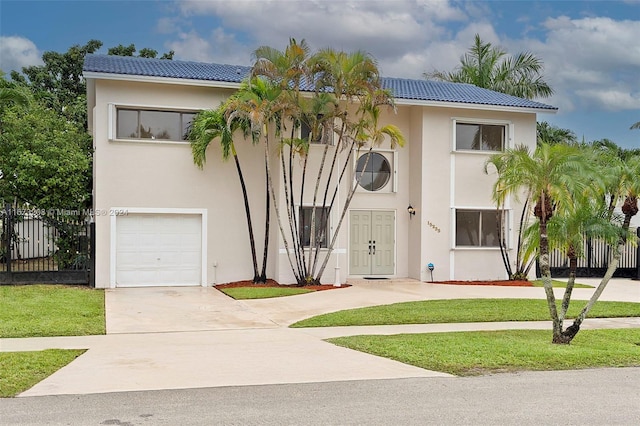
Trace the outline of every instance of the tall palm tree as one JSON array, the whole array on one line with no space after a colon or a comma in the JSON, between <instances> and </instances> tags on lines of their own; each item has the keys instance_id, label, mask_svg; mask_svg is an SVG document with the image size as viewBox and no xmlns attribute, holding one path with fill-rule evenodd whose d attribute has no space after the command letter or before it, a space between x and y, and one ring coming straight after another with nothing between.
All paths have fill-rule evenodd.
<instances>
[{"instance_id":1,"label":"tall palm tree","mask_svg":"<svg viewBox=\"0 0 640 426\"><path fill-rule=\"evenodd\" d=\"M546 143L550 144L561 143L577 143L577 138L574 132L569 129L564 129L550 124L546 122L538 122L536 127L537 139L538 143Z\"/></svg>"},{"instance_id":2,"label":"tall palm tree","mask_svg":"<svg viewBox=\"0 0 640 426\"><path fill-rule=\"evenodd\" d=\"M284 52L264 46L255 52L256 62L253 68L253 73L262 77L283 92L276 102L278 113L273 133L280 138L280 154L285 202L289 224L289 231L286 235L280 222L280 229L289 260L299 284L319 283L336 240L335 236L338 232L352 196L348 196L343 208L341 219L333 231L333 237L321 235L316 238L316 232L326 232L326 221L334 205L340 184L347 175L348 159L342 164L337 161L339 154L346 151L349 158L353 153L353 149L371 141L372 146L380 142L381 136L366 140L365 135L374 136L372 115L384 104L390 104L391 97L389 93L380 91L380 82L378 68L373 58L361 51L349 53L326 49L308 57L304 42L298 43L292 38ZM312 200L310 238L312 247L305 247L300 235L295 210L296 200L303 204L306 185L307 163L312 152L319 155L317 175L313 184L313 192L308 198ZM317 139L323 133L335 133L337 140L332 144L325 143L322 150L310 150L309 142ZM296 130L303 120L311 127L311 135L305 140L297 137ZM300 180L293 182L294 160L297 156L301 159ZM397 128L391 131L391 126L383 130L392 133L391 143L400 141L401 134ZM321 250L325 258L321 267L317 269L322 241L330 241L326 250ZM301 96L300 92L304 84L308 91L314 90L312 96ZM289 124L291 128L290 138L281 133ZM324 214L316 221L316 205ZM289 239L293 252L289 251ZM285 155L289 162L285 164Z\"/></svg>"},{"instance_id":3,"label":"tall palm tree","mask_svg":"<svg viewBox=\"0 0 640 426\"><path fill-rule=\"evenodd\" d=\"M471 84L484 88L524 98L531 99L540 97L545 98L553 95L553 90L544 80L542 75L543 63L538 57L528 52L519 53L514 56L507 56L507 51L501 48L493 46L488 42L483 42L478 34L476 34L474 44L465 55L461 57L459 66L452 71L434 71L423 75L436 80Z\"/></svg>"},{"instance_id":4,"label":"tall palm tree","mask_svg":"<svg viewBox=\"0 0 640 426\"><path fill-rule=\"evenodd\" d=\"M569 214L575 210L574 195L584 193L591 181L585 172L589 163L584 159L584 155L577 147L561 144L552 145L542 144L532 153L524 146L508 150L494 155L493 163L498 162L504 165L494 185L493 197L496 202L503 204L508 196L518 196L525 192L535 204L534 212L539 228L539 246L538 251L540 268L550 314L553 324L553 343L569 343L564 341L562 325L557 309L555 296L552 287L549 256L549 235L547 227L550 220L555 214Z\"/></svg>"},{"instance_id":5,"label":"tall palm tree","mask_svg":"<svg viewBox=\"0 0 640 426\"><path fill-rule=\"evenodd\" d=\"M211 142L219 138L224 161L233 157L242 191L249 238L254 275L253 283L266 283L266 254L263 260L262 272L258 267L255 241L248 195L244 177L233 139L234 133L240 129L246 138L248 134L248 127L246 121L240 120L234 120L228 125L225 116L229 101L214 110L206 110L199 113L193 121L188 135L191 145L194 162L201 170L206 162L206 152Z\"/></svg>"}]
</instances>

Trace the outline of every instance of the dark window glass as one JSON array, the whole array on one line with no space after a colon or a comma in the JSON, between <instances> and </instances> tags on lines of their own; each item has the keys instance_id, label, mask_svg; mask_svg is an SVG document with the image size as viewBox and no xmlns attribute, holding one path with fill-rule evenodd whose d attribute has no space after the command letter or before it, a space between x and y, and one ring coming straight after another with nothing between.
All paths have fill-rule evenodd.
<instances>
[{"instance_id":1,"label":"dark window glass","mask_svg":"<svg viewBox=\"0 0 640 426\"><path fill-rule=\"evenodd\" d=\"M499 225L504 227L503 215L498 216L496 210L483 210L479 211L465 210L456 210L456 246L489 247L498 247L500 234L499 229Z\"/></svg>"},{"instance_id":2,"label":"dark window glass","mask_svg":"<svg viewBox=\"0 0 640 426\"><path fill-rule=\"evenodd\" d=\"M195 117L195 113L185 112L160 111L148 110L118 109L117 114L116 137L119 139L134 139L171 140L175 141L186 140L191 123Z\"/></svg>"},{"instance_id":3,"label":"dark window glass","mask_svg":"<svg viewBox=\"0 0 640 426\"><path fill-rule=\"evenodd\" d=\"M382 154L373 152L362 155L358 160L356 166L356 179L359 179L359 185L363 188L369 191L377 191L385 187L390 180L391 172L391 167L388 160Z\"/></svg>"},{"instance_id":4,"label":"dark window glass","mask_svg":"<svg viewBox=\"0 0 640 426\"><path fill-rule=\"evenodd\" d=\"M116 137L120 139L133 138L139 138L138 125L138 111L130 110L123 110L121 109L117 111L117 128Z\"/></svg>"},{"instance_id":5,"label":"dark window glass","mask_svg":"<svg viewBox=\"0 0 640 426\"><path fill-rule=\"evenodd\" d=\"M501 151L504 149L505 131L505 126L501 125L471 124L465 123L456 123L456 150L463 150Z\"/></svg>"},{"instance_id":6,"label":"dark window glass","mask_svg":"<svg viewBox=\"0 0 640 426\"><path fill-rule=\"evenodd\" d=\"M327 241L329 233L328 212L328 208L315 207L315 232L314 241L311 241L311 237L312 215L313 207L300 207L300 218L299 222L300 226L300 236L303 246L307 247L312 246L316 246L315 242L319 242L319 246L322 248L327 248Z\"/></svg>"}]
</instances>

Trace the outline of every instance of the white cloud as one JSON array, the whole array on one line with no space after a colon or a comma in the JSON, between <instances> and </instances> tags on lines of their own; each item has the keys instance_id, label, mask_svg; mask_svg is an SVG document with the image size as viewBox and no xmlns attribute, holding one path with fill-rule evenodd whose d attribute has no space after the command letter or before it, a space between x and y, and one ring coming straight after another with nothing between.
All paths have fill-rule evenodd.
<instances>
[{"instance_id":1,"label":"white cloud","mask_svg":"<svg viewBox=\"0 0 640 426\"><path fill-rule=\"evenodd\" d=\"M260 45L285 46L289 38L304 39L315 49L329 46L350 51L363 48L376 57L384 74L419 78L426 69L430 57L427 49L432 41L436 42L446 36L444 24L453 21L459 22L467 19L465 12L450 2L440 0L352 1L253 1L243 0L230 2L212 1L207 2L186 0L178 4L186 20L192 16L210 16L216 20L216 24L225 27L225 34L236 34L241 43L232 44L233 48L245 49L244 57L248 59L251 51ZM457 60L460 53L446 56ZM210 39L199 34L199 38ZM217 57L211 60L218 62Z\"/></svg>"},{"instance_id":2,"label":"white cloud","mask_svg":"<svg viewBox=\"0 0 640 426\"><path fill-rule=\"evenodd\" d=\"M223 63L241 65L250 65L249 48L236 41L234 35L226 32L221 28L217 28L212 31L208 37L201 37L196 31L182 32L178 34L178 40L164 44L169 49L175 51L176 59L197 61L202 62L208 62Z\"/></svg>"},{"instance_id":3,"label":"white cloud","mask_svg":"<svg viewBox=\"0 0 640 426\"><path fill-rule=\"evenodd\" d=\"M557 92L550 101L566 111L575 108L603 109L617 111L640 108L637 92L640 72L640 45L637 41L640 37L640 21L621 20L617 21L607 17L593 17L578 19L561 16L556 18L549 18L542 24L547 33L544 40L523 40L513 42L524 50L530 50L544 60L546 79Z\"/></svg>"},{"instance_id":4,"label":"white cloud","mask_svg":"<svg viewBox=\"0 0 640 426\"><path fill-rule=\"evenodd\" d=\"M0 36L0 69L8 74L12 70L21 71L22 67L42 64L41 54L34 43L28 39L16 36Z\"/></svg>"}]
</instances>

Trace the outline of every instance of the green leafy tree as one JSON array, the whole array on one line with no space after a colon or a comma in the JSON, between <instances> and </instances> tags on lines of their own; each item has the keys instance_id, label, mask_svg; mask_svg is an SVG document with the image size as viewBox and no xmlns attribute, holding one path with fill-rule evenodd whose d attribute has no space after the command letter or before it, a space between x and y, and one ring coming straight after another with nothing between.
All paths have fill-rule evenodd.
<instances>
[{"instance_id":1,"label":"green leafy tree","mask_svg":"<svg viewBox=\"0 0 640 426\"><path fill-rule=\"evenodd\" d=\"M108 49L108 55L127 56L135 56L136 50L135 45L131 44L127 46L120 45ZM138 53L137 57L150 58L156 58L159 52L150 48L142 48ZM159 59L165 59L172 60L175 52L172 50L168 52L163 54Z\"/></svg>"},{"instance_id":2,"label":"green leafy tree","mask_svg":"<svg viewBox=\"0 0 640 426\"><path fill-rule=\"evenodd\" d=\"M459 66L452 71L435 71L423 74L425 77L437 80L471 84L484 88L528 99L549 97L553 94L553 90L545 81L542 76L543 64L539 58L528 52L519 53L514 56L509 56L506 50L493 46L488 42L483 42L478 34L476 34L474 43L466 54L461 57Z\"/></svg>"},{"instance_id":3,"label":"green leafy tree","mask_svg":"<svg viewBox=\"0 0 640 426\"><path fill-rule=\"evenodd\" d=\"M31 101L28 108L15 105L2 111L2 133L0 137L0 168L2 175L0 182L0 197L6 201L16 199L23 203L28 203L41 209L80 208L85 207L88 196L87 190L90 173L90 159L84 148L88 143L89 135L51 109L36 101Z\"/></svg>"}]
</instances>

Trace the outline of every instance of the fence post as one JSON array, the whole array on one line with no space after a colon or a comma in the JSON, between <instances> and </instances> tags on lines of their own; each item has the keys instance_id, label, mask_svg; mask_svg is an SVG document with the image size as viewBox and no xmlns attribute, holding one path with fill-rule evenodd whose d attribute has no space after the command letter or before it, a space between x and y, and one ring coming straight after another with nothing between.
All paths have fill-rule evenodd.
<instances>
[{"instance_id":1,"label":"fence post","mask_svg":"<svg viewBox=\"0 0 640 426\"><path fill-rule=\"evenodd\" d=\"M96 262L95 257L95 223L92 215L89 225L89 248L88 252L89 258L89 265L88 263L89 271L89 287L95 288L96 283L95 282L95 266Z\"/></svg>"},{"instance_id":2,"label":"fence post","mask_svg":"<svg viewBox=\"0 0 640 426\"><path fill-rule=\"evenodd\" d=\"M636 250L636 275L635 279L640 281L640 240ZM637 235L640 239L640 225L636 230Z\"/></svg>"},{"instance_id":3,"label":"fence post","mask_svg":"<svg viewBox=\"0 0 640 426\"><path fill-rule=\"evenodd\" d=\"M6 271L11 278L12 247L13 233L14 232L13 225L14 227L13 221L11 205L7 202L5 205L6 218L5 229L5 241L3 242L6 246L5 258L6 264Z\"/></svg>"}]
</instances>

